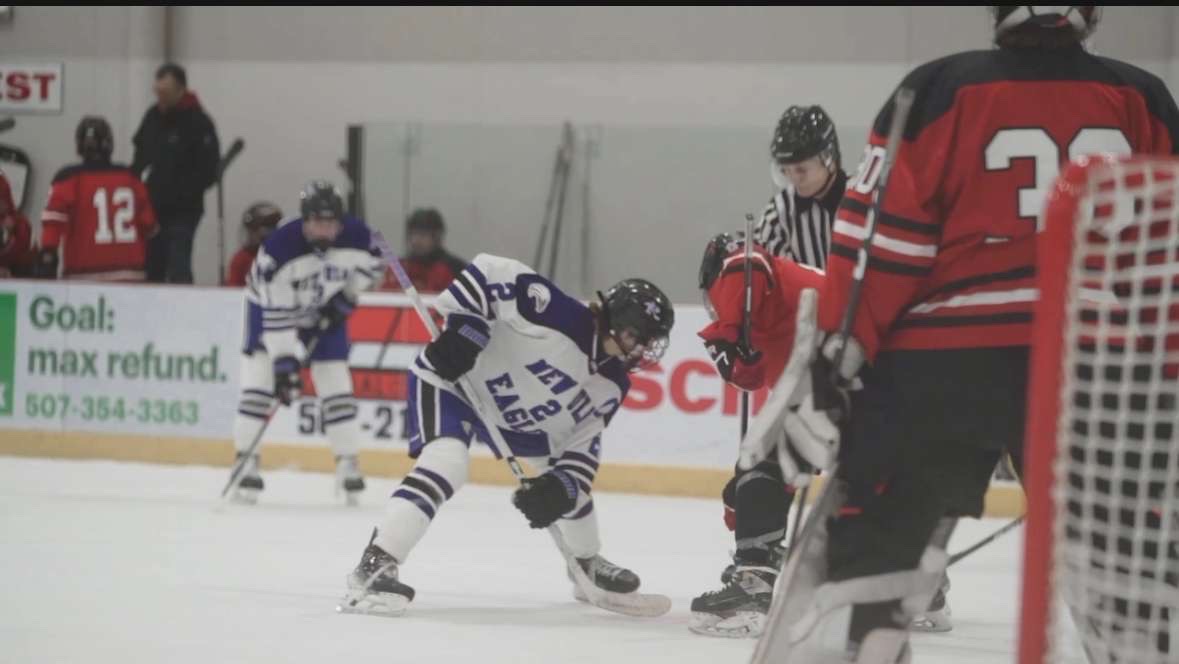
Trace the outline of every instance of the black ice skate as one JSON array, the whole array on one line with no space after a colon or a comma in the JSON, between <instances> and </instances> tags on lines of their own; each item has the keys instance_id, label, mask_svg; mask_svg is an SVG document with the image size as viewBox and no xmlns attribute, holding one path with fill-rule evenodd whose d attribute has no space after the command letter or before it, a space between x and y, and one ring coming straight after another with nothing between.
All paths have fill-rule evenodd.
<instances>
[{"instance_id":1,"label":"black ice skate","mask_svg":"<svg viewBox=\"0 0 1179 664\"><path fill-rule=\"evenodd\" d=\"M357 456L353 455L337 456L335 473L337 495L340 491L344 492L347 505L354 506L359 505L359 494L365 490L365 481L359 470Z\"/></svg>"},{"instance_id":2,"label":"black ice skate","mask_svg":"<svg viewBox=\"0 0 1179 664\"><path fill-rule=\"evenodd\" d=\"M952 630L951 612L946 598L950 585L948 576L943 575L942 583L925 612L914 617L911 624L911 630L917 632L947 632Z\"/></svg>"},{"instance_id":3,"label":"black ice skate","mask_svg":"<svg viewBox=\"0 0 1179 664\"><path fill-rule=\"evenodd\" d=\"M733 638L756 637L760 635L771 603L774 585L777 579L778 567L745 565L737 566L728 584L722 590L707 592L694 599L691 604L692 615L689 624L689 629L697 634Z\"/></svg>"},{"instance_id":4,"label":"black ice skate","mask_svg":"<svg viewBox=\"0 0 1179 664\"><path fill-rule=\"evenodd\" d=\"M348 592L336 611L344 613L357 613L373 615L395 616L403 613L416 594L414 589L398 580L398 562L389 554L372 542L366 548L357 567L347 578Z\"/></svg>"},{"instance_id":5,"label":"black ice skate","mask_svg":"<svg viewBox=\"0 0 1179 664\"><path fill-rule=\"evenodd\" d=\"M232 497L235 502L252 505L257 503L258 495L264 488L264 483L258 471L259 458L257 454L253 454L246 462L241 471L241 477ZM235 460L239 460L246 455L242 452L238 452Z\"/></svg>"},{"instance_id":6,"label":"black ice skate","mask_svg":"<svg viewBox=\"0 0 1179 664\"><path fill-rule=\"evenodd\" d=\"M589 578L597 587L607 591L619 593L631 593L637 591L641 583L639 577L632 571L616 565L599 555L588 558L577 558L578 563ZM574 582L574 596L578 601L587 602L587 598L578 585ZM572 574L567 570L570 581L574 580Z\"/></svg>"}]
</instances>

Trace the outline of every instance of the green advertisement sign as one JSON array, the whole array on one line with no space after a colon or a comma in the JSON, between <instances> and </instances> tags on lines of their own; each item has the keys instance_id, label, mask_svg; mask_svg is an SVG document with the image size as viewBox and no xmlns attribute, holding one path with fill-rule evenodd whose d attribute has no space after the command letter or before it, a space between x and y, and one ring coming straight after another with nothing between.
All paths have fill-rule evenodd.
<instances>
[{"instance_id":1,"label":"green advertisement sign","mask_svg":"<svg viewBox=\"0 0 1179 664\"><path fill-rule=\"evenodd\" d=\"M0 293L0 416L8 416L12 415L15 398L14 372L15 362L17 315L17 298L15 293Z\"/></svg>"}]
</instances>

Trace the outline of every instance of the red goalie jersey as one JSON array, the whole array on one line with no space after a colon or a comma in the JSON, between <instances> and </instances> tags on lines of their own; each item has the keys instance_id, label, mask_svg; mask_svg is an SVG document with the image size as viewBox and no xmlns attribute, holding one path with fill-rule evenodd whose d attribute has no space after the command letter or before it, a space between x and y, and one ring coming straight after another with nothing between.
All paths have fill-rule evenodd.
<instances>
[{"instance_id":1,"label":"red goalie jersey","mask_svg":"<svg viewBox=\"0 0 1179 664\"><path fill-rule=\"evenodd\" d=\"M74 165L63 169L55 176L47 205L42 215L41 248L51 249L64 245L62 277L117 281L143 281L147 239L156 232L156 220L145 186L128 167L110 163Z\"/></svg>"},{"instance_id":2,"label":"red goalie jersey","mask_svg":"<svg viewBox=\"0 0 1179 664\"><path fill-rule=\"evenodd\" d=\"M1035 299L1036 232L1046 195L1064 162L1085 154L1173 153L1179 133L1179 109L1159 78L1127 64L1093 55L1076 46L1055 51L1026 51L1006 48L962 53L928 63L913 71L902 84L916 93L878 220L854 332L870 358L879 350L973 348L1029 345ZM865 236L865 218L882 164L893 109L890 101L877 117L859 174L852 179L837 215L827 278L820 302L820 326L827 331L837 330L848 300L856 254Z\"/></svg>"},{"instance_id":3,"label":"red goalie jersey","mask_svg":"<svg viewBox=\"0 0 1179 664\"><path fill-rule=\"evenodd\" d=\"M801 266L786 258L771 256L758 245L752 256L752 306L750 346L762 355L750 366L737 365L730 381L748 391L775 384L784 369L792 349L800 292L807 288L819 289L823 281L823 273L815 269ZM744 249L738 249L724 259L719 274L708 290L707 296L716 318L697 334L707 342L721 341L735 344L741 336L744 302Z\"/></svg>"}]
</instances>

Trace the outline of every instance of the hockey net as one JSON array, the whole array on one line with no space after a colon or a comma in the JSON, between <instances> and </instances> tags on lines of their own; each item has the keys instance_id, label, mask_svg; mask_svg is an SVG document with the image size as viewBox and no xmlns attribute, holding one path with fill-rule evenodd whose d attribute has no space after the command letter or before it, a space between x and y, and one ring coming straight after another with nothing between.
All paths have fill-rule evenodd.
<instances>
[{"instance_id":1,"label":"hockey net","mask_svg":"<svg viewBox=\"0 0 1179 664\"><path fill-rule=\"evenodd\" d=\"M1047 202L1037 258L1040 290L1031 374L1026 485L1028 500L1020 648L1020 664L1105 663L1159 664L1179 662L1179 324L1179 160L1166 158L1088 158L1072 163L1058 180Z\"/></svg>"}]
</instances>

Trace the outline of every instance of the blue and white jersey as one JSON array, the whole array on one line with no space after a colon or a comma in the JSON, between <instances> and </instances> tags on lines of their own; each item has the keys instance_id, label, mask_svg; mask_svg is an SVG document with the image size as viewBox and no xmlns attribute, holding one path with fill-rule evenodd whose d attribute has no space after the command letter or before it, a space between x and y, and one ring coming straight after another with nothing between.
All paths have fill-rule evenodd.
<instances>
[{"instance_id":1,"label":"blue and white jersey","mask_svg":"<svg viewBox=\"0 0 1179 664\"><path fill-rule=\"evenodd\" d=\"M511 259L480 253L437 299L436 310L445 317L447 326L463 322L478 332L465 335L484 346L473 368L466 374L481 404L518 455L559 457L572 450L596 459L596 439L619 408L631 385L623 363L603 351L592 311L522 263ZM421 380L459 395L455 386L435 374L424 352L417 359L412 370Z\"/></svg>"},{"instance_id":2,"label":"blue and white jersey","mask_svg":"<svg viewBox=\"0 0 1179 664\"><path fill-rule=\"evenodd\" d=\"M332 247L322 252L316 251L303 236L302 219L295 219L282 224L263 241L247 278L246 297L248 302L258 305L262 311L262 342L271 357L289 355L304 360L305 349L298 337L299 330L313 328L318 322L320 308L338 292L345 291L354 299L383 277L384 265L380 252L372 245L371 231L362 220L345 215L340 233Z\"/></svg>"}]
</instances>

